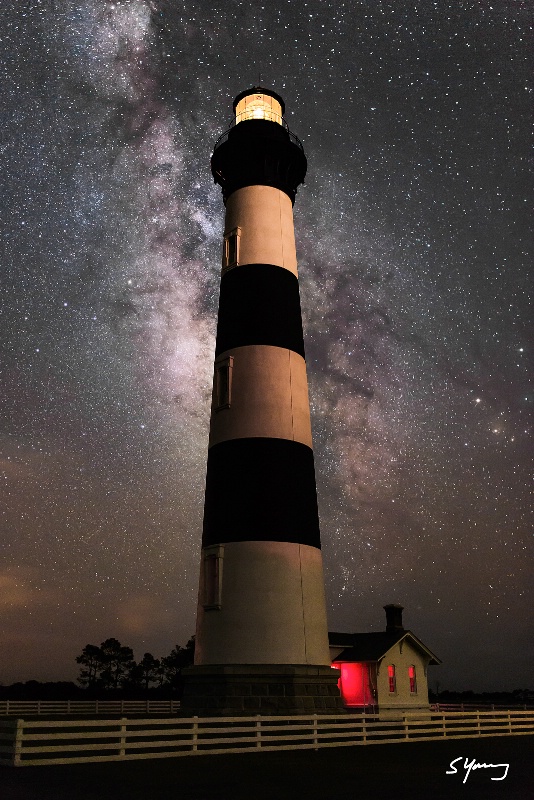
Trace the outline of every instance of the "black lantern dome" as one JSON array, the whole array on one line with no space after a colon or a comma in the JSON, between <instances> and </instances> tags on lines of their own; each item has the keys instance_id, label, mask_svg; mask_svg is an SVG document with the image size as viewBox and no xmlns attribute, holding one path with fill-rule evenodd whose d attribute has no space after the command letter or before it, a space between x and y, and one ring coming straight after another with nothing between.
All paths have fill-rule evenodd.
<instances>
[{"instance_id":1,"label":"black lantern dome","mask_svg":"<svg viewBox=\"0 0 534 800\"><path fill-rule=\"evenodd\" d=\"M301 142L289 129L283 117L285 106L283 99L274 91L261 87L253 87L237 95L233 104L235 118L229 130L222 135L216 143L211 160L211 167L214 181L221 186L225 203L231 193L248 185L269 185L284 191L294 204L297 187L305 180L307 162Z\"/></svg>"}]
</instances>

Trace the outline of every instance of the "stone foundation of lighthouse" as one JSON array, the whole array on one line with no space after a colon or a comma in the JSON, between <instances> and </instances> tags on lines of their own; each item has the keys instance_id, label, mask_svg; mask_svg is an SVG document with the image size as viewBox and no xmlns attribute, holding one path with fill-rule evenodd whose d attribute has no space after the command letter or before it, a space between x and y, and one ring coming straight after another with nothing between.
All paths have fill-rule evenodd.
<instances>
[{"instance_id":1,"label":"stone foundation of lighthouse","mask_svg":"<svg viewBox=\"0 0 534 800\"><path fill-rule=\"evenodd\" d=\"M330 667L298 665L246 665L197 666L184 670L187 691L182 700L182 713L203 716L226 716L259 714L280 715L343 713L337 682L339 677Z\"/></svg>"},{"instance_id":2,"label":"stone foundation of lighthouse","mask_svg":"<svg viewBox=\"0 0 534 800\"><path fill-rule=\"evenodd\" d=\"M307 163L300 142L289 133L282 119L283 101L275 93L255 88L235 99L236 123L213 153L212 172L223 191L226 209L207 470L194 667L187 669L182 711L201 715L331 713L342 708L337 684L339 673L330 667L324 587L307 382L292 209L297 186L304 178Z\"/></svg>"}]
</instances>

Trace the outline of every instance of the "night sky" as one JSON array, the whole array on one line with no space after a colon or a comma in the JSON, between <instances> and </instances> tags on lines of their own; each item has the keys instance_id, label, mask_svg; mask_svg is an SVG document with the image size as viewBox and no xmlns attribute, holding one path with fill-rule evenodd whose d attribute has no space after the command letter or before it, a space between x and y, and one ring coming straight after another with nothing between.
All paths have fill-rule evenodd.
<instances>
[{"instance_id":1,"label":"night sky","mask_svg":"<svg viewBox=\"0 0 534 800\"><path fill-rule=\"evenodd\" d=\"M1 314L0 681L76 679L75 658L86 644L116 637L140 658L147 649L158 658L189 639L194 627L224 206L208 165L214 142L231 122L233 96L259 82L284 96L289 127L304 141L309 171L294 208L330 629L351 632L384 629L386 602L404 604L404 623L445 662L429 672L442 689L504 690L532 686L530 478L532 390L529 383L532 346L528 312L532 192L527 160L532 100L533 5L525 0L371 0L249 1L6 0L2 7L2 231Z\"/></svg>"}]
</instances>

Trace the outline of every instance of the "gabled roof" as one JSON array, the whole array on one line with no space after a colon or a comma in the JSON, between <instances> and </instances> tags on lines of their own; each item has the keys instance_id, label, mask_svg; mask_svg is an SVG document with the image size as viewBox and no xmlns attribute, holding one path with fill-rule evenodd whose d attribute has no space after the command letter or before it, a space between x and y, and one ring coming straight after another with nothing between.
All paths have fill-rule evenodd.
<instances>
[{"instance_id":1,"label":"gabled roof","mask_svg":"<svg viewBox=\"0 0 534 800\"><path fill-rule=\"evenodd\" d=\"M442 661L430 651L412 632L403 629L393 632L377 632L346 634L348 633L329 632L329 643L331 647L343 647L343 651L336 656L334 661L350 661L354 662L379 661L396 644L405 639L424 654L430 657L429 664L439 665Z\"/></svg>"}]
</instances>

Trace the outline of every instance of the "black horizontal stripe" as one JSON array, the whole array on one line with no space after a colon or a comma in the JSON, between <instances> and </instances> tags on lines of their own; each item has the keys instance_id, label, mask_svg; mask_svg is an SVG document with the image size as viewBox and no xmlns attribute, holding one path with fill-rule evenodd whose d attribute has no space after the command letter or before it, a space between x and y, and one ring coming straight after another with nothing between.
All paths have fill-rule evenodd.
<instances>
[{"instance_id":1,"label":"black horizontal stripe","mask_svg":"<svg viewBox=\"0 0 534 800\"><path fill-rule=\"evenodd\" d=\"M216 348L216 356L225 351L237 347L251 345L268 345L291 349L304 357L304 348L298 280L296 276L285 268L268 264L249 264L234 268L224 274L221 281Z\"/></svg>"},{"instance_id":2,"label":"black horizontal stripe","mask_svg":"<svg viewBox=\"0 0 534 800\"><path fill-rule=\"evenodd\" d=\"M203 547L226 542L243 541L274 541L299 543L320 548L320 538L313 452L307 445L289 440L268 438L240 438L219 443L209 449L208 457L203 532Z\"/></svg>"}]
</instances>

